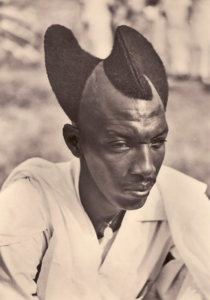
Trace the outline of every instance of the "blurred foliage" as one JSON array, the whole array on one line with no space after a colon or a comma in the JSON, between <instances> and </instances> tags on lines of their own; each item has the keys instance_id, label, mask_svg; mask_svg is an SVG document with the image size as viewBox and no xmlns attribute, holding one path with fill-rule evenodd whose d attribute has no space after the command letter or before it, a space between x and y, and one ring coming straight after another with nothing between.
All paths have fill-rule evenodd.
<instances>
[{"instance_id":1,"label":"blurred foliage","mask_svg":"<svg viewBox=\"0 0 210 300\"><path fill-rule=\"evenodd\" d=\"M0 12L0 41L1 45L0 54L0 58L1 64L7 62L8 60L12 63L27 64L35 65L40 63L41 56L39 51L41 46L42 41L41 36L41 29L38 22L35 9L31 6L29 1L24 0L20 1L1 1Z\"/></svg>"},{"instance_id":2,"label":"blurred foliage","mask_svg":"<svg viewBox=\"0 0 210 300\"><path fill-rule=\"evenodd\" d=\"M55 100L45 74L45 70L36 69L28 71L24 70L20 71L16 70L13 71L4 69L0 77L1 84L0 87L1 100L0 121L0 135L1 139L0 148L0 185L6 176L11 170L15 166L28 158L36 156L45 158L53 161L57 161L67 159L70 155L64 142L62 136L62 127L64 123L69 121Z\"/></svg>"},{"instance_id":3,"label":"blurred foliage","mask_svg":"<svg viewBox=\"0 0 210 300\"><path fill-rule=\"evenodd\" d=\"M5 0L0 2L0 41L1 45L0 52L0 64L5 64L18 68L28 66L39 66L42 62L43 59L42 50L43 35L47 27L51 25L55 21L54 23L59 23L72 28L77 33L78 22L74 22L78 19L78 15L80 12L80 1L72 0L65 0L61 1L57 0L48 1L38 0Z\"/></svg>"}]
</instances>

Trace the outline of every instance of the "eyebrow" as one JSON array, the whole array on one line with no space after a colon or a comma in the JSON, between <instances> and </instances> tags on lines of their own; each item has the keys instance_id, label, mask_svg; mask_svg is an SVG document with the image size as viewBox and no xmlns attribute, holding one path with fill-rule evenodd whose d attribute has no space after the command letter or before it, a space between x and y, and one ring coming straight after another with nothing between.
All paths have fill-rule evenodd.
<instances>
[{"instance_id":1,"label":"eyebrow","mask_svg":"<svg viewBox=\"0 0 210 300\"><path fill-rule=\"evenodd\" d=\"M167 134L169 131L168 127L167 129L163 130L162 132L157 134L154 138L156 138L164 134Z\"/></svg>"},{"instance_id":2,"label":"eyebrow","mask_svg":"<svg viewBox=\"0 0 210 300\"><path fill-rule=\"evenodd\" d=\"M113 130L105 130L107 131L104 133L109 134L124 136L131 135L132 131L133 132L131 129L125 128L127 129L123 128L124 129L123 131Z\"/></svg>"},{"instance_id":3,"label":"eyebrow","mask_svg":"<svg viewBox=\"0 0 210 300\"><path fill-rule=\"evenodd\" d=\"M126 130L123 132L119 132L115 130L106 130L106 133L111 134L120 135L122 136L129 135L129 132L128 131L132 132L131 131L133 130ZM169 129L167 128L165 129L160 133L157 134L154 138L158 137L166 133L166 135L169 131Z\"/></svg>"}]
</instances>

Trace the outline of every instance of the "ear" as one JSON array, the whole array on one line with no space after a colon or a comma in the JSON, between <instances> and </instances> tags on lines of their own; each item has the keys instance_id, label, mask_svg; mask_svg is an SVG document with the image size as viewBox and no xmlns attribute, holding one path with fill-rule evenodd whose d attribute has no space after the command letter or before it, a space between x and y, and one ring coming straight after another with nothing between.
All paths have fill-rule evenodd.
<instances>
[{"instance_id":1,"label":"ear","mask_svg":"<svg viewBox=\"0 0 210 300\"><path fill-rule=\"evenodd\" d=\"M74 156L79 158L81 155L81 150L79 146L79 130L78 128L73 126L69 124L65 124L63 128L63 133L64 139L65 141L67 146L70 150Z\"/></svg>"}]
</instances>

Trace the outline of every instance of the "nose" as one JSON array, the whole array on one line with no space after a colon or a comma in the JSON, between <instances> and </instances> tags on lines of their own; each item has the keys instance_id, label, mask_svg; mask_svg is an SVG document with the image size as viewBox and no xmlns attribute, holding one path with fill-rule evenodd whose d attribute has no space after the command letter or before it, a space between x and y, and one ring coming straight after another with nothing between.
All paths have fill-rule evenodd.
<instances>
[{"instance_id":1,"label":"nose","mask_svg":"<svg viewBox=\"0 0 210 300\"><path fill-rule=\"evenodd\" d=\"M147 144L142 144L136 149L135 150L135 154L134 154L132 163L130 169L130 174L135 175L139 175L146 179L152 176L153 175L154 176L156 170L154 165L153 162L151 150L149 145Z\"/></svg>"}]
</instances>

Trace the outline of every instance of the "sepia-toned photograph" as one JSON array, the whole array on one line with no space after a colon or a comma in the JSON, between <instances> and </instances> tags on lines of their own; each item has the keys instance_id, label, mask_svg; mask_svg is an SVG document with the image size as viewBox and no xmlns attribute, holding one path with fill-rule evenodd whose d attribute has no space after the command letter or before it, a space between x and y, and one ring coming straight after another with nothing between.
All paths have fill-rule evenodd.
<instances>
[{"instance_id":1,"label":"sepia-toned photograph","mask_svg":"<svg viewBox=\"0 0 210 300\"><path fill-rule=\"evenodd\" d=\"M210 300L210 59L210 0L21 0L0 0L0 226L0 300Z\"/></svg>"}]
</instances>

